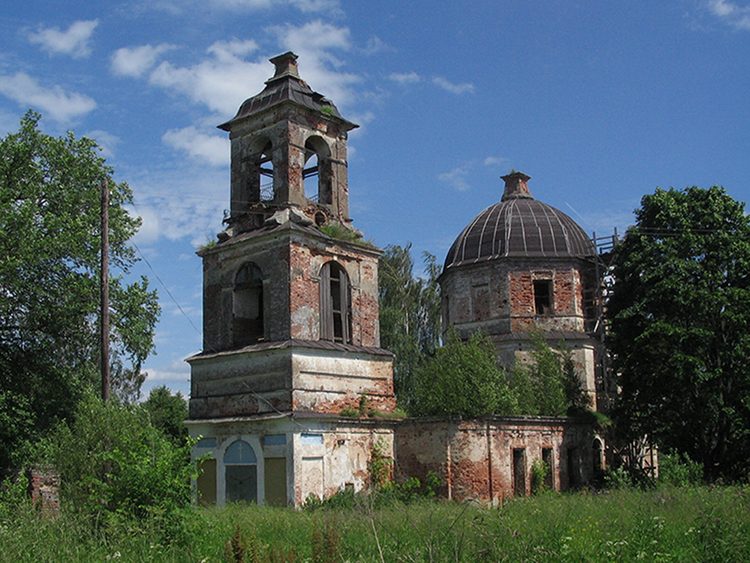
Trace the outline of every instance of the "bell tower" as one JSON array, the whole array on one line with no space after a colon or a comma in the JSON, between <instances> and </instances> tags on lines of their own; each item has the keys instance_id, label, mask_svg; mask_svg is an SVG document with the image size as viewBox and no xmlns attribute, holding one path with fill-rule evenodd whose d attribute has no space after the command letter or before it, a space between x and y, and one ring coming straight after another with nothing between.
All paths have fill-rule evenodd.
<instances>
[{"instance_id":1,"label":"bell tower","mask_svg":"<svg viewBox=\"0 0 750 563\"><path fill-rule=\"evenodd\" d=\"M233 119L219 126L231 135L231 208L227 222L233 234L259 227L276 210L293 207L304 213L319 226L333 220L346 225L350 225L348 197L347 160L347 133L358 126L343 118L334 104L322 95L314 91L299 77L296 54L288 52L269 60L276 66L274 76L267 80L264 91L244 102Z\"/></svg>"},{"instance_id":2,"label":"bell tower","mask_svg":"<svg viewBox=\"0 0 750 563\"><path fill-rule=\"evenodd\" d=\"M228 499L299 505L311 494L328 497L348 483L359 489L367 483L369 455L375 439L391 449L393 427L370 418L366 413L389 414L394 408L392 353L379 348L378 260L381 253L353 228L348 206L347 135L356 125L343 118L333 103L312 89L299 76L296 54L289 52L270 59L276 70L261 92L245 101L233 119L219 126L229 133L231 144L231 208L217 242L198 251L203 261L203 351L187 359L191 366L190 435L203 437L196 447L195 456L209 455L213 468L196 483L200 494L221 504Z\"/></svg>"}]
</instances>

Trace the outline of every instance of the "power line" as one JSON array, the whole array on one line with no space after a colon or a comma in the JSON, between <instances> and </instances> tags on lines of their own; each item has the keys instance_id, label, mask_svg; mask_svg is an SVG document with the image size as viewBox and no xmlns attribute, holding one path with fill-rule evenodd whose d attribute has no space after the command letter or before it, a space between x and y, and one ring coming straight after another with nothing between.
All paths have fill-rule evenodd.
<instances>
[{"instance_id":1,"label":"power line","mask_svg":"<svg viewBox=\"0 0 750 563\"><path fill-rule=\"evenodd\" d=\"M178 302L172 293L152 266L150 262L140 250L134 241L132 244L141 258L146 264L151 272L161 285L174 304L186 319L200 337L201 333L196 326Z\"/></svg>"}]
</instances>

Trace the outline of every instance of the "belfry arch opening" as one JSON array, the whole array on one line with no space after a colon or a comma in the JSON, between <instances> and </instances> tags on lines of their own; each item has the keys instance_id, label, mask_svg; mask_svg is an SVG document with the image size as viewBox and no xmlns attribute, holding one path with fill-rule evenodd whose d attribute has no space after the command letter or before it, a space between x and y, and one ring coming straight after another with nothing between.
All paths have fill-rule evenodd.
<instances>
[{"instance_id":1,"label":"belfry arch opening","mask_svg":"<svg viewBox=\"0 0 750 563\"><path fill-rule=\"evenodd\" d=\"M264 338L263 285L261 269L251 261L242 265L235 275L233 291L233 345L238 346L243 346L255 343Z\"/></svg>"},{"instance_id":2,"label":"belfry arch opening","mask_svg":"<svg viewBox=\"0 0 750 563\"><path fill-rule=\"evenodd\" d=\"M257 163L259 186L259 201L271 201L275 198L274 183L274 170L272 152L272 143L268 141L258 155Z\"/></svg>"},{"instance_id":3,"label":"belfry arch opening","mask_svg":"<svg viewBox=\"0 0 750 563\"><path fill-rule=\"evenodd\" d=\"M303 169L303 177L304 193L307 200L327 205L332 203L330 148L327 142L319 136L312 136L305 142L305 165Z\"/></svg>"},{"instance_id":4,"label":"belfry arch opening","mask_svg":"<svg viewBox=\"0 0 750 563\"><path fill-rule=\"evenodd\" d=\"M321 326L320 339L348 344L352 343L351 316L351 292L349 278L344 268L339 264L332 261L324 264L321 270L320 279L320 314Z\"/></svg>"}]
</instances>

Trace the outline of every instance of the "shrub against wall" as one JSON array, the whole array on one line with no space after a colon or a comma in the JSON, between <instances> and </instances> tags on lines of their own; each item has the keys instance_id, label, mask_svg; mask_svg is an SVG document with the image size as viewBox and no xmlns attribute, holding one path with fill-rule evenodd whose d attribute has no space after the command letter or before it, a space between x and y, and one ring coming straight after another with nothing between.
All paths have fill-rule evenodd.
<instances>
[{"instance_id":1,"label":"shrub against wall","mask_svg":"<svg viewBox=\"0 0 750 563\"><path fill-rule=\"evenodd\" d=\"M189 461L189 444L177 447L158 429L151 424L148 414L141 406L125 406L110 402L105 404L96 397L89 396L78 405L73 422L59 425L44 444L44 455L60 472L63 509L91 515L94 522L105 522L114 516L139 519L151 516L165 516L189 504L191 499L190 478L193 469Z\"/></svg>"}]
</instances>

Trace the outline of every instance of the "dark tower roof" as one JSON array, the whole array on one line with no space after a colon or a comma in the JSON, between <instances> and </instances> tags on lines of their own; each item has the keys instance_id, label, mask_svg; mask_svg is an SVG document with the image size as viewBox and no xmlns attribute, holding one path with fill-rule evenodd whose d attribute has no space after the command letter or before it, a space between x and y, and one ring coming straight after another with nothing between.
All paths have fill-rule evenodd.
<instances>
[{"instance_id":1,"label":"dark tower roof","mask_svg":"<svg viewBox=\"0 0 750 563\"><path fill-rule=\"evenodd\" d=\"M595 250L590 238L576 222L563 212L532 197L527 184L530 177L520 172L514 172L502 177L505 182L505 190L500 202L487 208L477 215L461 233L450 248L445 261L444 270L457 266L501 258L562 258L595 256Z\"/></svg>"},{"instance_id":2,"label":"dark tower roof","mask_svg":"<svg viewBox=\"0 0 750 563\"><path fill-rule=\"evenodd\" d=\"M260 93L248 99L242 104L234 118L218 127L229 132L234 123L246 117L256 114L283 103L289 102L325 115L348 125L350 130L359 126L348 121L341 116L335 105L321 94L312 90L306 82L301 79L298 72L297 61L298 56L292 52L287 52L268 60L275 65L275 75L265 82L266 86Z\"/></svg>"}]
</instances>

